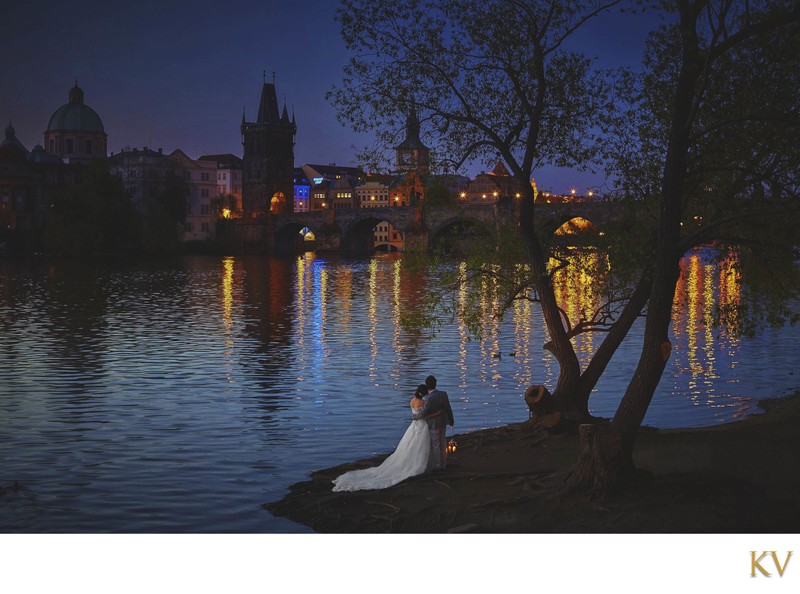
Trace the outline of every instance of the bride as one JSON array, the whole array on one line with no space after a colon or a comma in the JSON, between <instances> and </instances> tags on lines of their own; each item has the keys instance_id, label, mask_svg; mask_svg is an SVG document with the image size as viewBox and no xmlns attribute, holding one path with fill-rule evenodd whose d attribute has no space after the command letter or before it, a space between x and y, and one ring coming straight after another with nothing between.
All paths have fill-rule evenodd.
<instances>
[{"instance_id":1,"label":"bride","mask_svg":"<svg viewBox=\"0 0 800 594\"><path fill-rule=\"evenodd\" d=\"M417 389L410 403L412 414L412 421L393 453L382 462L379 466L350 471L339 476L333 482L333 491L350 491L388 488L410 477L424 473L432 467L431 458L431 439L426 420L420 416L424 404L423 398L429 391L423 383Z\"/></svg>"}]
</instances>

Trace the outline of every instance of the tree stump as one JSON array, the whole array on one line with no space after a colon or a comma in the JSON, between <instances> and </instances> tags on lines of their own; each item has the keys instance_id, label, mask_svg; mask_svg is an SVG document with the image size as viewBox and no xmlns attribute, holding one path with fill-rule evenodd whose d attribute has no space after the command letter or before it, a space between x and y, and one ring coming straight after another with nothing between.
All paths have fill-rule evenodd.
<instances>
[{"instance_id":1,"label":"tree stump","mask_svg":"<svg viewBox=\"0 0 800 594\"><path fill-rule=\"evenodd\" d=\"M637 473L631 457L625 454L620 433L608 423L597 423L595 424L582 424L579 428L579 458L574 469L570 473L566 481L568 487L600 497L607 496L632 485L637 480Z\"/></svg>"},{"instance_id":2,"label":"tree stump","mask_svg":"<svg viewBox=\"0 0 800 594\"><path fill-rule=\"evenodd\" d=\"M545 429L551 432L557 431L561 427L562 421L562 414L555 399L545 386L539 385L532 385L526 391L524 397L531 414L531 420L538 423Z\"/></svg>"}]
</instances>

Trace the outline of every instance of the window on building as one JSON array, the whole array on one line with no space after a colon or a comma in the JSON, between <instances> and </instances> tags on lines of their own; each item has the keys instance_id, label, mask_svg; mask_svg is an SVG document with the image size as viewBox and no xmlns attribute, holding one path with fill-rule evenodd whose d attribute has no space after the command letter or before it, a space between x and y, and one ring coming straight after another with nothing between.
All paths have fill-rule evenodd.
<instances>
[{"instance_id":1,"label":"window on building","mask_svg":"<svg viewBox=\"0 0 800 594\"><path fill-rule=\"evenodd\" d=\"M205 197L205 198L209 197L209 190L206 188L202 188L200 193L201 197Z\"/></svg>"},{"instance_id":2,"label":"window on building","mask_svg":"<svg viewBox=\"0 0 800 594\"><path fill-rule=\"evenodd\" d=\"M86 140L85 147L86 145L86 154L89 155L93 154L93 144L91 140Z\"/></svg>"},{"instance_id":3,"label":"window on building","mask_svg":"<svg viewBox=\"0 0 800 594\"><path fill-rule=\"evenodd\" d=\"M66 139L66 152L70 154L74 152L74 140L72 139Z\"/></svg>"},{"instance_id":4,"label":"window on building","mask_svg":"<svg viewBox=\"0 0 800 594\"><path fill-rule=\"evenodd\" d=\"M210 231L209 230L209 223L205 222L201 224L201 231L206 232Z\"/></svg>"},{"instance_id":5,"label":"window on building","mask_svg":"<svg viewBox=\"0 0 800 594\"><path fill-rule=\"evenodd\" d=\"M210 212L210 206L207 204L202 204L201 207L201 214L204 215L208 215Z\"/></svg>"}]
</instances>

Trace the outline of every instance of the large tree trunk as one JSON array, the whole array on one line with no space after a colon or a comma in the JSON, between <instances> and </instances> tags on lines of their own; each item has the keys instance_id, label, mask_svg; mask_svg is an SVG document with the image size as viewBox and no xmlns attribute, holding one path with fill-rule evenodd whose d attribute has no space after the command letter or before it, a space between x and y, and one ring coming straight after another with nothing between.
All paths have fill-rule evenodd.
<instances>
[{"instance_id":1,"label":"large tree trunk","mask_svg":"<svg viewBox=\"0 0 800 594\"><path fill-rule=\"evenodd\" d=\"M526 179L525 186L526 190L521 202L520 221L520 233L526 248L533 275L533 284L539 298L544 319L550 338L547 348L553 353L559 365L559 376L552 394L557 403L563 419L578 422L586 422L590 417L588 410L588 395L584 398L578 388L580 379L580 365L572 343L567 334L556 299L551 277L547 268L548 259L534 229L534 197L532 188Z\"/></svg>"},{"instance_id":2,"label":"large tree trunk","mask_svg":"<svg viewBox=\"0 0 800 594\"><path fill-rule=\"evenodd\" d=\"M680 2L680 22L683 45L680 71L677 83L669 140L662 178L662 200L659 221L654 278L649 303L642 350L634 375L610 424L592 430L581 428L587 435L576 465L567 481L569 486L602 495L607 494L630 484L635 474L633 450L637 435L671 352L668 336L675 290L679 274L679 252L682 200L690 142L689 136L701 63L695 27L697 15L687 2Z\"/></svg>"}]
</instances>

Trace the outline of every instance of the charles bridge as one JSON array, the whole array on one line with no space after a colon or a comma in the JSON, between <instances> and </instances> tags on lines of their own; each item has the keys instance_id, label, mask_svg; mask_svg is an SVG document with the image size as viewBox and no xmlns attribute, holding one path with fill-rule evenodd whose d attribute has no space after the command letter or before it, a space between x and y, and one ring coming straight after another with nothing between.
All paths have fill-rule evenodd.
<instances>
[{"instance_id":1,"label":"charles bridge","mask_svg":"<svg viewBox=\"0 0 800 594\"><path fill-rule=\"evenodd\" d=\"M304 230L314 233L314 248L318 251L337 251L353 255L370 254L374 248L374 230L379 223L386 221L402 234L406 248L427 248L438 242L456 238L467 229L477 234L496 233L514 226L518 220L518 204L497 202L490 204L465 204L423 208L416 206L334 209L271 215L263 219L235 223L221 233L230 241L239 241L250 250L284 253L302 251L303 237L300 232ZM601 232L620 220L621 208L612 202L590 201L537 203L534 208L534 224L544 233L551 234L568 221L579 218L589 221L594 229Z\"/></svg>"}]
</instances>

